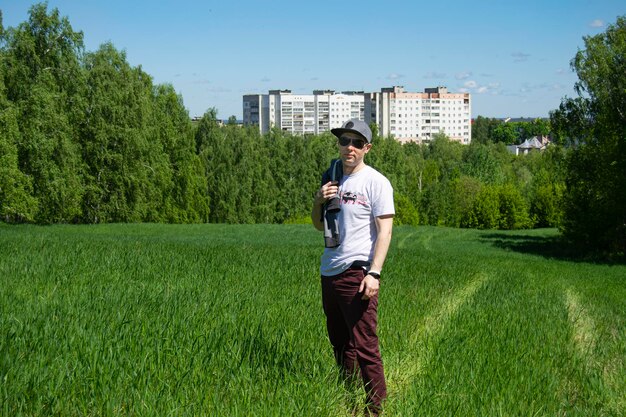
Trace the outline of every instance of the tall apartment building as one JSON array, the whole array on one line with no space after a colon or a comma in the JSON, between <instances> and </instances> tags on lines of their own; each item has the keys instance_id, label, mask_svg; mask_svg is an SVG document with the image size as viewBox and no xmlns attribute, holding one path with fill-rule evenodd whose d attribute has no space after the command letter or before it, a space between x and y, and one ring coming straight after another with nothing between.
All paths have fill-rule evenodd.
<instances>
[{"instance_id":1,"label":"tall apartment building","mask_svg":"<svg viewBox=\"0 0 626 417\"><path fill-rule=\"evenodd\" d=\"M471 143L471 99L469 93L448 93L446 87L426 88L424 93L413 93L405 92L402 86L393 86L374 93L354 92L345 92L338 94L331 90L317 90L311 95L294 95L288 90L272 90L266 95L245 95L243 99L244 125L258 125L263 134L273 126L278 126L283 130L295 133L307 133L318 134L340 126L346 120L353 118L377 124L380 136L392 136L402 142L415 141L420 143L430 141L435 133L443 133L453 140L466 144Z\"/></svg>"},{"instance_id":2,"label":"tall apartment building","mask_svg":"<svg viewBox=\"0 0 626 417\"><path fill-rule=\"evenodd\" d=\"M412 141L422 142L431 140L435 133L444 133L451 139L466 144L471 143L471 102L469 93L448 93L446 87L426 88L424 93L413 93L405 92L401 86L380 89L381 93L371 93L366 96L366 119L367 123L374 122L378 125L380 136L392 136L401 142Z\"/></svg>"},{"instance_id":3,"label":"tall apartment building","mask_svg":"<svg viewBox=\"0 0 626 417\"><path fill-rule=\"evenodd\" d=\"M261 133L267 133L274 125L282 130L298 134L319 134L336 127L340 127L345 120L352 119L365 120L364 108L365 94L361 92L350 92L336 93L331 90L315 90L312 95L306 95L292 94L290 90L270 90L268 95L243 95L243 119L245 125L258 125Z\"/></svg>"}]
</instances>

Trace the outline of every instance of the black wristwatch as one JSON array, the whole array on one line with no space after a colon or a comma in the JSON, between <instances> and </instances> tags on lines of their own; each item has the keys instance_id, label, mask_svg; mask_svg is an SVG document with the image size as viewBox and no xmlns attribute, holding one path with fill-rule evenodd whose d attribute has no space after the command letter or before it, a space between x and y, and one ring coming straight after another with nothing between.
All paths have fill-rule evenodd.
<instances>
[{"instance_id":1,"label":"black wristwatch","mask_svg":"<svg viewBox=\"0 0 626 417\"><path fill-rule=\"evenodd\" d=\"M376 272L368 272L368 276L369 275L373 277L378 280L380 280L380 274Z\"/></svg>"}]
</instances>

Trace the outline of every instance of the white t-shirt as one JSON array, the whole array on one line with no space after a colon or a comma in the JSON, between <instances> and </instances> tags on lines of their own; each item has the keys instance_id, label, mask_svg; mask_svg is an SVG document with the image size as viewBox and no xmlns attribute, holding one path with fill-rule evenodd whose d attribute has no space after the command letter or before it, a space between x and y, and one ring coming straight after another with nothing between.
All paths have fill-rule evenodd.
<instances>
[{"instance_id":1,"label":"white t-shirt","mask_svg":"<svg viewBox=\"0 0 626 417\"><path fill-rule=\"evenodd\" d=\"M369 166L365 167L352 175L344 175L339 184L339 192L341 204L341 210L338 217L340 241L340 245L335 248L325 248L321 261L321 275L326 276L337 275L348 269L355 260L372 261L377 233L375 218L384 215L395 214L393 199L393 189L387 178L377 171Z\"/></svg>"}]
</instances>

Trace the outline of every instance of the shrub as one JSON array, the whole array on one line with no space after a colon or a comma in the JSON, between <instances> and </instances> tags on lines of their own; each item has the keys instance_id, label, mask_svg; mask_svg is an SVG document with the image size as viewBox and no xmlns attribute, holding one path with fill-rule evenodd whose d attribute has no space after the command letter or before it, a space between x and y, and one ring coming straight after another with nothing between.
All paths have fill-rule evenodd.
<instances>
[{"instance_id":1,"label":"shrub","mask_svg":"<svg viewBox=\"0 0 626 417\"><path fill-rule=\"evenodd\" d=\"M499 187L498 192L499 208L498 229L504 229L508 230L517 229L528 228L531 224L528 212L527 204L520 192L517 188L510 184L507 184Z\"/></svg>"},{"instance_id":2,"label":"shrub","mask_svg":"<svg viewBox=\"0 0 626 417\"><path fill-rule=\"evenodd\" d=\"M455 184L455 222L449 226L471 228L472 218L472 210L479 196L481 190L483 186L480 180L466 176L461 176Z\"/></svg>"},{"instance_id":3,"label":"shrub","mask_svg":"<svg viewBox=\"0 0 626 417\"><path fill-rule=\"evenodd\" d=\"M409 198L402 194L396 193L394 196L396 214L394 218L394 223L397 225L410 225L417 226L419 223L419 214L416 208L409 199Z\"/></svg>"},{"instance_id":4,"label":"shrub","mask_svg":"<svg viewBox=\"0 0 626 417\"><path fill-rule=\"evenodd\" d=\"M466 222L467 227L482 229L492 229L498 227L500 214L499 206L500 206L498 189L494 186L486 186L482 187L475 200Z\"/></svg>"},{"instance_id":5,"label":"shrub","mask_svg":"<svg viewBox=\"0 0 626 417\"><path fill-rule=\"evenodd\" d=\"M562 205L563 201L563 194L564 186L558 183L556 184L543 184L537 187L531 198L529 212L532 224L536 227L559 227L563 213Z\"/></svg>"}]
</instances>

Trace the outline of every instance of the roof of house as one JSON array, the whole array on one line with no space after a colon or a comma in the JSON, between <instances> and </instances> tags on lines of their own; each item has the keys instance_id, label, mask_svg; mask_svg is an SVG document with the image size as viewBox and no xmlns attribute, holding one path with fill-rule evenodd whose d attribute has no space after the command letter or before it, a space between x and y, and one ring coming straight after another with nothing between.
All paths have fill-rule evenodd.
<instances>
[{"instance_id":1,"label":"roof of house","mask_svg":"<svg viewBox=\"0 0 626 417\"><path fill-rule=\"evenodd\" d=\"M519 144L518 148L525 149L540 149L544 147L544 145L536 138L538 137L532 137L534 138L526 139L520 146Z\"/></svg>"}]
</instances>

